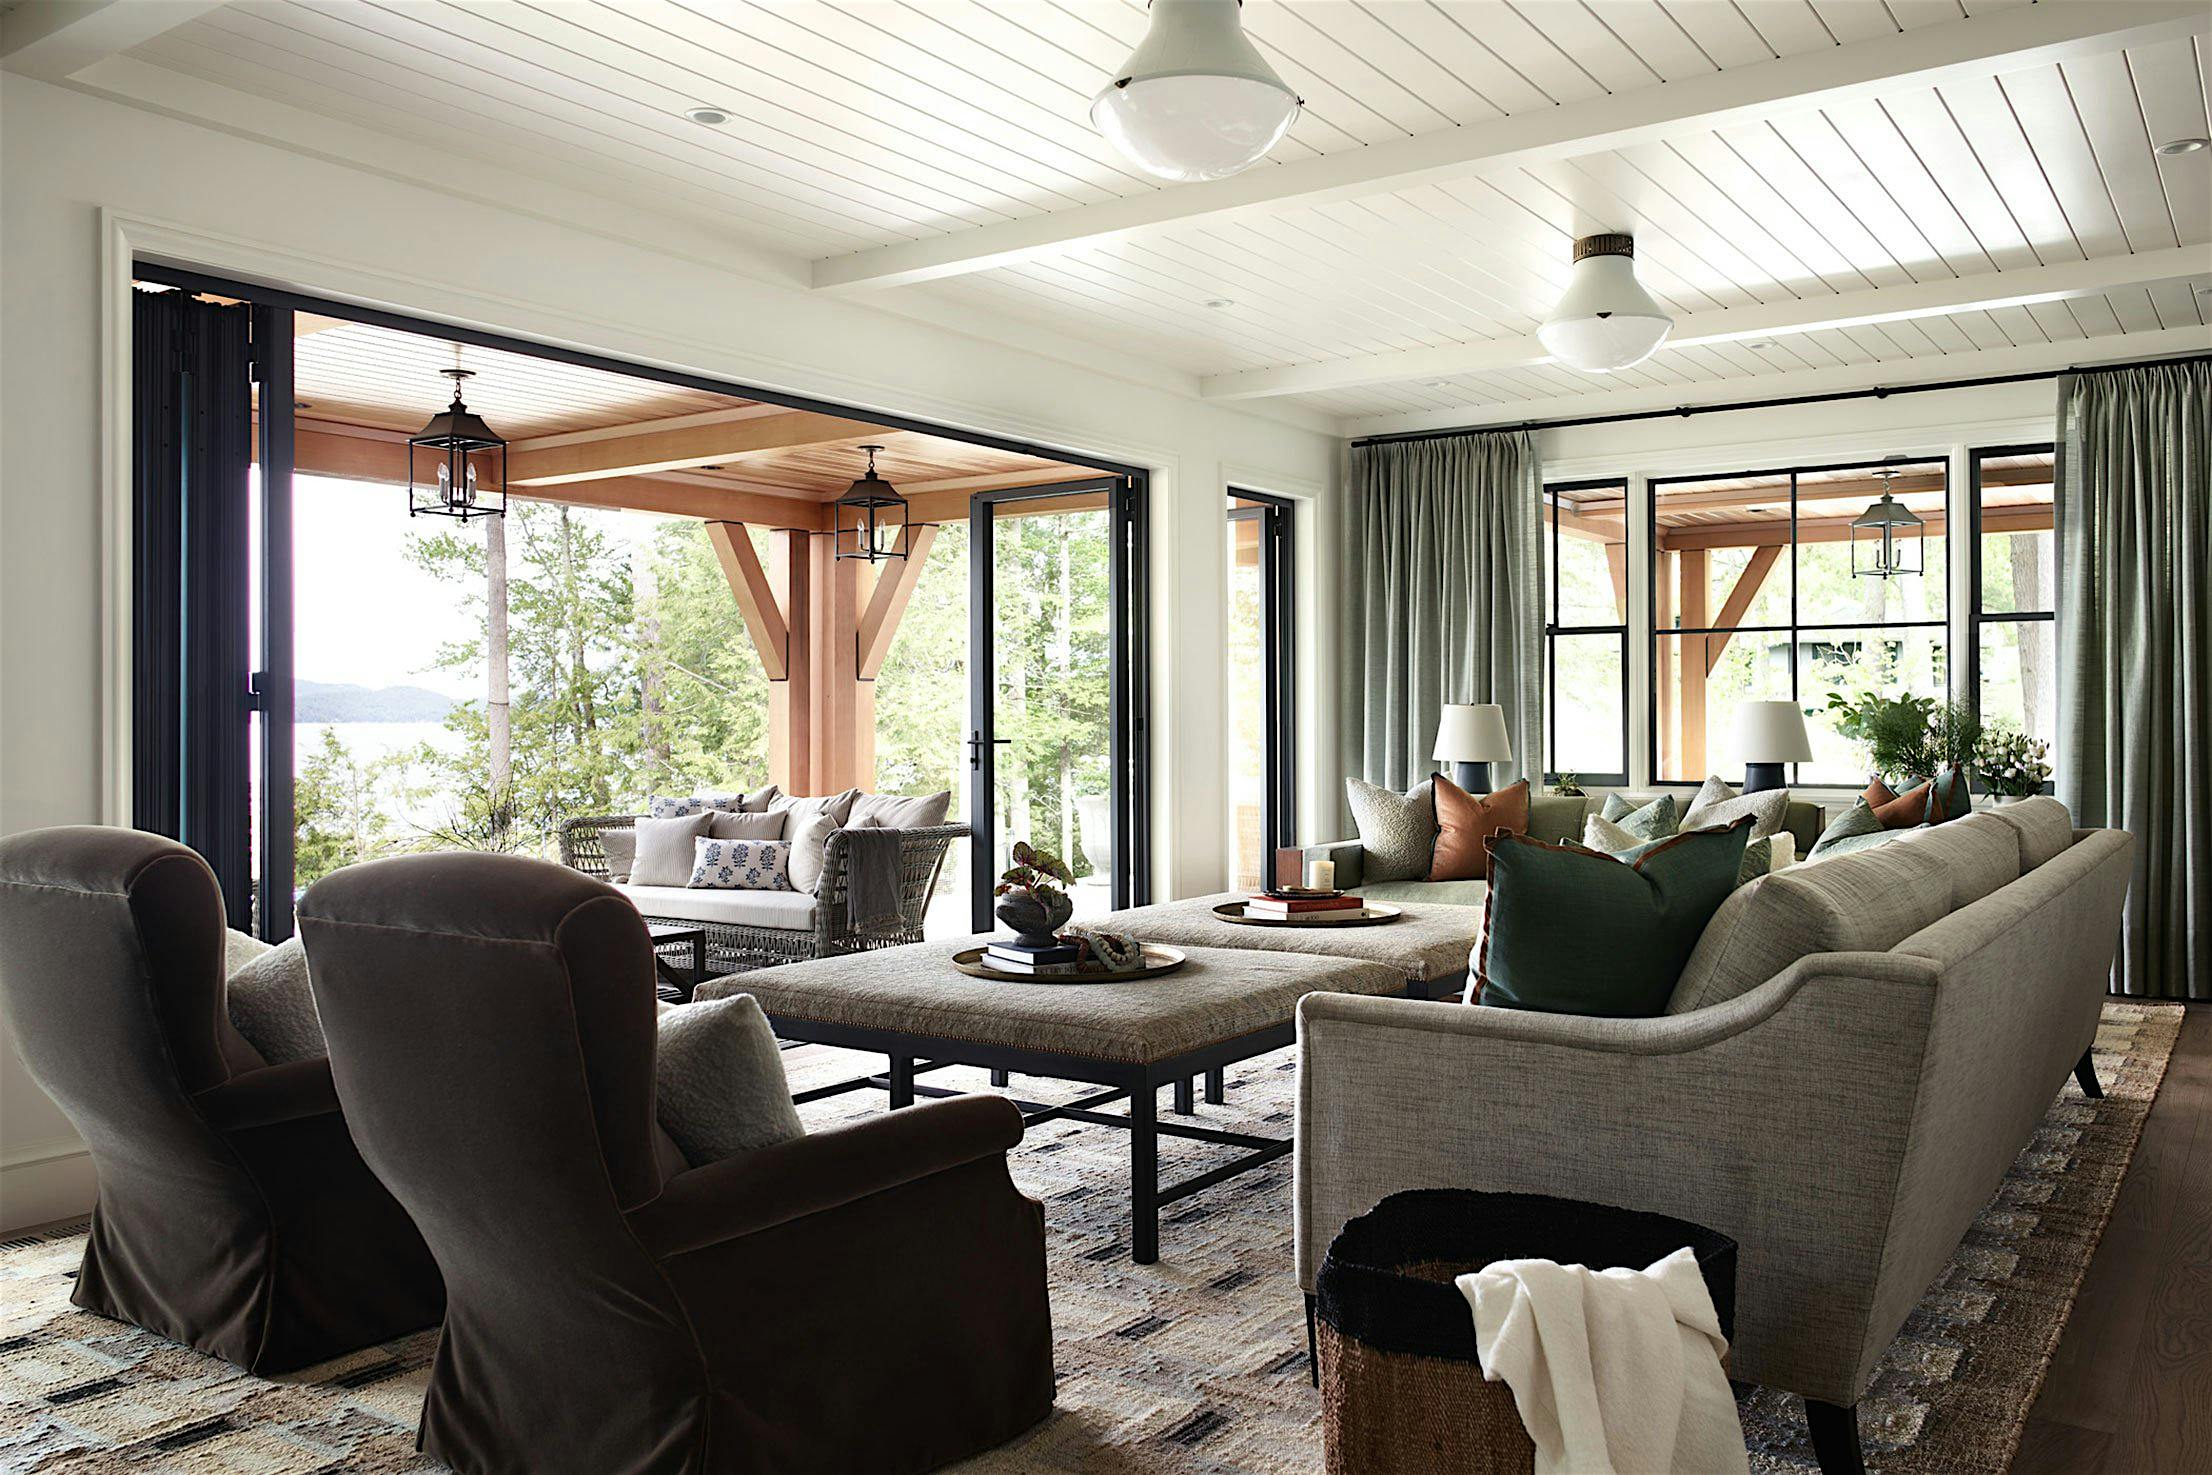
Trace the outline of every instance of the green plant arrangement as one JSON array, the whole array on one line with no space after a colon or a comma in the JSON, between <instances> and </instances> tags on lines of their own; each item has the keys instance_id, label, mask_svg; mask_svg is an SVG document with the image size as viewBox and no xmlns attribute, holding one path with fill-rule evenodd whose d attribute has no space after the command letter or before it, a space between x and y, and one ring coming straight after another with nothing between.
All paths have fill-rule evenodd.
<instances>
[{"instance_id":1,"label":"green plant arrangement","mask_svg":"<svg viewBox=\"0 0 2212 1475\"><path fill-rule=\"evenodd\" d=\"M1073 913L1073 903L1065 888L1073 881L1071 870L1058 856L1018 840L1009 853L1014 864L1002 873L993 890L1000 900L996 910L998 918L1016 931L1017 940L1029 946L1048 946Z\"/></svg>"},{"instance_id":2,"label":"green plant arrangement","mask_svg":"<svg viewBox=\"0 0 2212 1475\"><path fill-rule=\"evenodd\" d=\"M1585 797L1585 791L1580 784L1578 774L1570 772L1562 772L1558 777L1557 781L1550 786L1549 792L1554 795L1570 797Z\"/></svg>"},{"instance_id":3,"label":"green plant arrangement","mask_svg":"<svg viewBox=\"0 0 2212 1475\"><path fill-rule=\"evenodd\" d=\"M1893 697L1870 693L1849 701L1840 693L1831 693L1827 702L1830 724L1839 735L1865 748L1870 769L1889 780L1923 776L1932 771L1928 735L1936 702L1931 698L1906 695Z\"/></svg>"},{"instance_id":4,"label":"green plant arrangement","mask_svg":"<svg viewBox=\"0 0 2212 1475\"><path fill-rule=\"evenodd\" d=\"M1929 778L1946 768L1972 771L1984 736L1981 722L1968 705L1923 696L1866 694L1852 701L1832 692L1826 704L1832 727L1842 736L1864 747L1872 771L1885 779L1904 782Z\"/></svg>"},{"instance_id":5,"label":"green plant arrangement","mask_svg":"<svg viewBox=\"0 0 2212 1475\"><path fill-rule=\"evenodd\" d=\"M2013 729L1993 727L1982 733L1972 765L1985 790L1996 796L2014 798L2037 794L2052 776L2048 743Z\"/></svg>"}]
</instances>

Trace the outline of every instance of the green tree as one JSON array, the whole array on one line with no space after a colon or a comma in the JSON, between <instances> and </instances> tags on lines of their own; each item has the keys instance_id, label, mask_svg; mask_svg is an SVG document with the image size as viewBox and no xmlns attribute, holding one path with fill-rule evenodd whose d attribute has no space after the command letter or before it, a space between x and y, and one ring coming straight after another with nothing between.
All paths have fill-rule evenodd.
<instances>
[{"instance_id":1,"label":"green tree","mask_svg":"<svg viewBox=\"0 0 2212 1475\"><path fill-rule=\"evenodd\" d=\"M411 757L402 753L362 763L332 728L324 727L316 747L299 770L295 782L295 881L301 888L342 867L420 848L416 838L407 832L401 819L413 794Z\"/></svg>"}]
</instances>

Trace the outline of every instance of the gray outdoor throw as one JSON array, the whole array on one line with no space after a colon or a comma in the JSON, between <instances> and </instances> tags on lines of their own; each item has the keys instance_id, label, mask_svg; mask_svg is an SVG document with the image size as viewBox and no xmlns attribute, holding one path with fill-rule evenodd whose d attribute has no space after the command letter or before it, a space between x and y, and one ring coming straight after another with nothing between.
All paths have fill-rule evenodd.
<instances>
[{"instance_id":1,"label":"gray outdoor throw","mask_svg":"<svg viewBox=\"0 0 2212 1475\"><path fill-rule=\"evenodd\" d=\"M900 831L870 826L844 830L846 852L847 902L850 924L855 927L895 924L900 914Z\"/></svg>"}]
</instances>

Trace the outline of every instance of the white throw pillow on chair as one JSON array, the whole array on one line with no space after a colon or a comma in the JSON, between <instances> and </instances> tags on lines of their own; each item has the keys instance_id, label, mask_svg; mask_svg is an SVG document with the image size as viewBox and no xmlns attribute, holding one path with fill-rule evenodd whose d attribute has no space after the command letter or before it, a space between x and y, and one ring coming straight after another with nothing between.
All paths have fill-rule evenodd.
<instances>
[{"instance_id":1,"label":"white throw pillow on chair","mask_svg":"<svg viewBox=\"0 0 2212 1475\"><path fill-rule=\"evenodd\" d=\"M798 1138L804 1134L773 1033L754 996L740 994L663 1009L659 1015L656 1066L656 1115L689 1164L698 1166Z\"/></svg>"}]
</instances>

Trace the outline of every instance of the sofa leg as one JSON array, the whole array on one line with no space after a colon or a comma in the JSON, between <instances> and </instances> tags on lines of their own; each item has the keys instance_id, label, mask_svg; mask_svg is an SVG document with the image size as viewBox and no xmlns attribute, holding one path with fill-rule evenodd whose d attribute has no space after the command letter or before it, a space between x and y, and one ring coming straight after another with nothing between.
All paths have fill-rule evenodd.
<instances>
[{"instance_id":1,"label":"sofa leg","mask_svg":"<svg viewBox=\"0 0 2212 1475\"><path fill-rule=\"evenodd\" d=\"M1304 1298L1309 1361L1309 1379L1313 1387L1319 1387L1317 1336L1317 1303L1314 1295L1308 1293Z\"/></svg>"},{"instance_id":2,"label":"sofa leg","mask_svg":"<svg viewBox=\"0 0 2212 1475\"><path fill-rule=\"evenodd\" d=\"M1865 1475L1865 1466L1855 1405L1839 1406L1807 1398L1804 1402L1811 1439L1822 1475Z\"/></svg>"},{"instance_id":3,"label":"sofa leg","mask_svg":"<svg viewBox=\"0 0 2212 1475\"><path fill-rule=\"evenodd\" d=\"M2084 1095L2092 1099L2101 1099L2104 1093L2094 1071L2092 1055L2086 1050L2074 1068L2074 1075Z\"/></svg>"}]
</instances>

